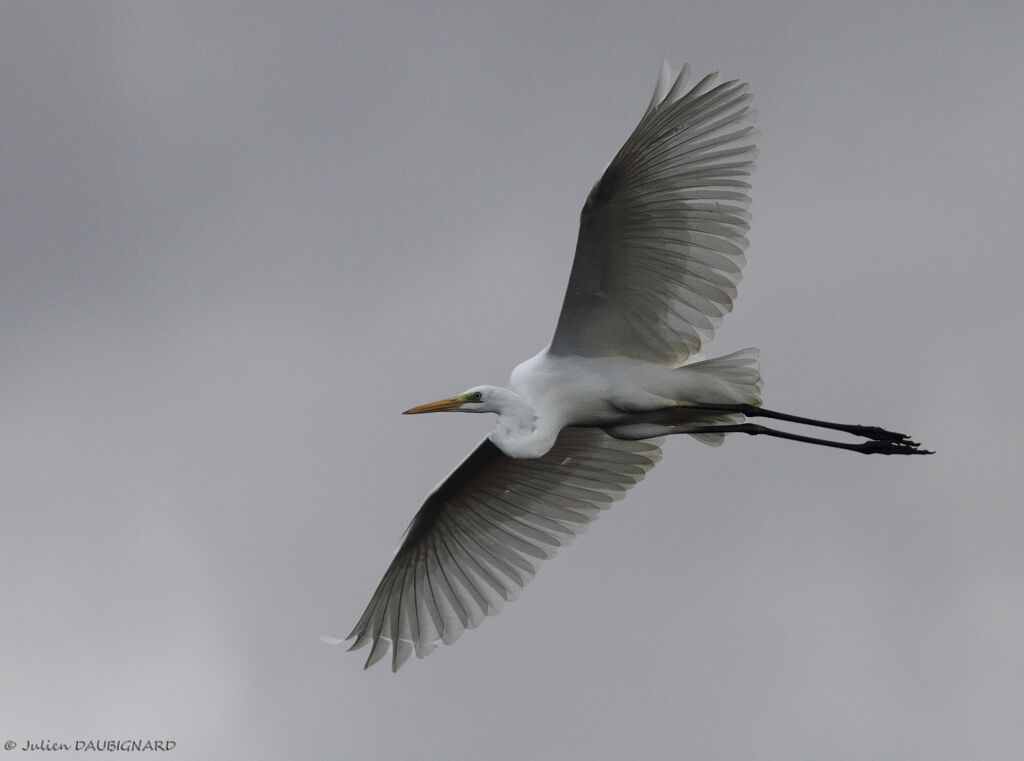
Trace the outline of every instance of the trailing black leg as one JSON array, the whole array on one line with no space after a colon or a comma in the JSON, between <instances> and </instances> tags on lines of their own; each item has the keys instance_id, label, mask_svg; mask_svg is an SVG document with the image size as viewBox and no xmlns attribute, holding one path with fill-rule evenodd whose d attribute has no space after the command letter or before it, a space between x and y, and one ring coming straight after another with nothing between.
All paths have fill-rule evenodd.
<instances>
[{"instance_id":1,"label":"trailing black leg","mask_svg":"<svg viewBox=\"0 0 1024 761\"><path fill-rule=\"evenodd\" d=\"M851 424L840 424L797 416L766 409L751 404L713 404L687 403L680 406L684 409L691 409L711 411L734 412L740 413L748 417L765 417L800 424L840 431L864 438L881 441L905 442L915 447L920 445L909 441L909 435L889 431L880 427Z\"/></svg>"},{"instance_id":2,"label":"trailing black leg","mask_svg":"<svg viewBox=\"0 0 1024 761\"><path fill-rule=\"evenodd\" d=\"M933 454L931 451L919 449L919 444L909 441L905 436L901 439L871 439L858 443L848 443L800 435L751 423L744 423L732 425L715 425L699 427L680 426L677 433L693 434L698 433L745 433L749 435L764 435L801 442L859 452L865 454L884 454L888 455L899 454Z\"/></svg>"}]
</instances>

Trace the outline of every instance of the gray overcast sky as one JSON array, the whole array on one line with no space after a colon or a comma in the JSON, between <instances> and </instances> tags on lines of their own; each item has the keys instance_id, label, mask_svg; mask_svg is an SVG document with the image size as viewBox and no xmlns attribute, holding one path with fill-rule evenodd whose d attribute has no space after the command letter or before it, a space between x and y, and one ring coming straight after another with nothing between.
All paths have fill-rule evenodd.
<instances>
[{"instance_id":1,"label":"gray overcast sky","mask_svg":"<svg viewBox=\"0 0 1024 761\"><path fill-rule=\"evenodd\" d=\"M176 758L527 759L1019 759L1024 751L1023 438L1012 405L1020 394L1023 262L1019 236L1024 12L1018 3L903 2L401 3L3 3L0 28L0 504L4 678L0 682L0 741L170 737ZM771 440L732 438L719 450L677 439L648 479L543 569L518 602L459 641L393 675L317 638L349 633L421 499L491 426L484 416L399 417L399 410L483 383L497 383L550 339L570 263L584 195L644 111L662 57L751 82L762 131L748 266L737 304L708 353L760 346L768 407L908 431L939 453L930 458L869 458Z\"/></svg>"}]
</instances>

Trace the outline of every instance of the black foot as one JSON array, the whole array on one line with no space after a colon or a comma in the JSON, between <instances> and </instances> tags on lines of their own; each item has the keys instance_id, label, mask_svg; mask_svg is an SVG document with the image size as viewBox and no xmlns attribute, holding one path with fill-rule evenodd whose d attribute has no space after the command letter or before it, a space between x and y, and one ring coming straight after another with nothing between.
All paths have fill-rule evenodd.
<instances>
[{"instance_id":1,"label":"black foot","mask_svg":"<svg viewBox=\"0 0 1024 761\"><path fill-rule=\"evenodd\" d=\"M907 455L924 455L933 454L933 451L921 449L918 442L913 442L904 436L900 439L872 439L851 447L864 454Z\"/></svg>"},{"instance_id":2,"label":"black foot","mask_svg":"<svg viewBox=\"0 0 1024 761\"><path fill-rule=\"evenodd\" d=\"M889 431L880 427L874 426L868 426L857 425L849 426L846 430L851 434L878 441L907 442L915 447L920 445L914 442L909 442L909 436L905 434Z\"/></svg>"}]
</instances>

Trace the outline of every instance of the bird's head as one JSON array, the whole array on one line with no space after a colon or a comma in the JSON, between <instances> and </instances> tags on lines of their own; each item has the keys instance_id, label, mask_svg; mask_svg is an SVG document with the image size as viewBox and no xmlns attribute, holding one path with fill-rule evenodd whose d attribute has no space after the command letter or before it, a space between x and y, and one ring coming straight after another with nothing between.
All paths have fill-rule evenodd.
<instances>
[{"instance_id":1,"label":"bird's head","mask_svg":"<svg viewBox=\"0 0 1024 761\"><path fill-rule=\"evenodd\" d=\"M510 392L491 386L477 386L458 395L408 409L402 414L416 414L446 411L477 412L500 412L499 405L503 395Z\"/></svg>"}]
</instances>

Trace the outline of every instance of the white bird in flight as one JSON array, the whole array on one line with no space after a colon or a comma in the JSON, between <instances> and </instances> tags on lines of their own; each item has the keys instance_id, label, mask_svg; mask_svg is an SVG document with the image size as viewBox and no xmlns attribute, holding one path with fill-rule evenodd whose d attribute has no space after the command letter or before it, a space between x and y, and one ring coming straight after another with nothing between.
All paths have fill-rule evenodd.
<instances>
[{"instance_id":1,"label":"white bird in flight","mask_svg":"<svg viewBox=\"0 0 1024 761\"><path fill-rule=\"evenodd\" d=\"M747 246L749 183L756 155L754 117L747 85L736 80L717 85L714 73L687 90L688 66L674 80L666 62L644 117L588 195L582 211L576 253L560 316L550 345L512 370L509 387L477 386L458 395L408 410L406 414L446 411L497 413L495 429L427 498L406 531L395 556L350 636L352 650L371 644L366 669L390 653L393 672L414 653L422 659L440 643L450 644L517 596L543 560L550 557L638 481L660 458L662 436L685 433L715 446L730 432L772 436L871 454L929 454L906 436L873 426L835 424L762 409L756 348L705 361L698 353L733 304ZM746 422L749 417L765 417L845 432L865 439L857 444L809 437Z\"/></svg>"}]
</instances>

